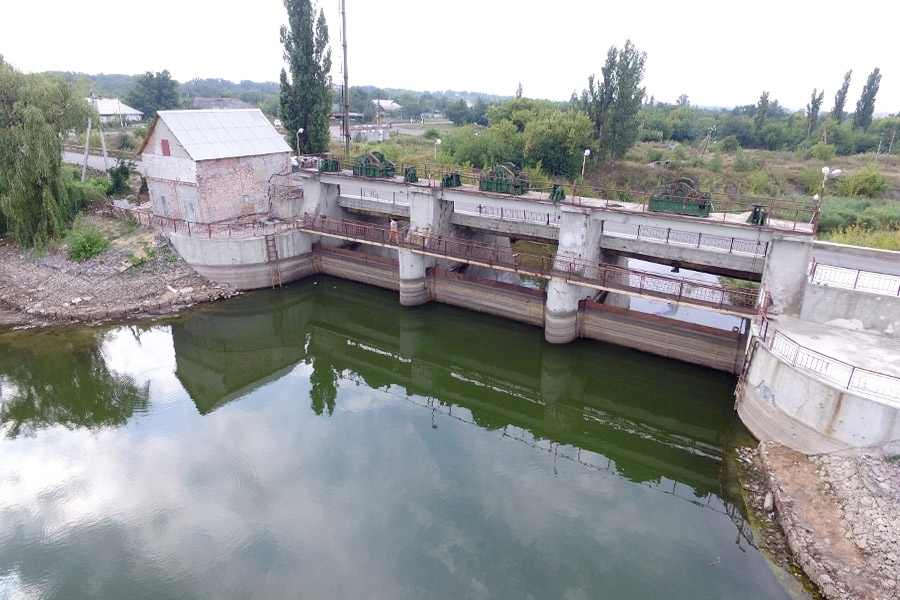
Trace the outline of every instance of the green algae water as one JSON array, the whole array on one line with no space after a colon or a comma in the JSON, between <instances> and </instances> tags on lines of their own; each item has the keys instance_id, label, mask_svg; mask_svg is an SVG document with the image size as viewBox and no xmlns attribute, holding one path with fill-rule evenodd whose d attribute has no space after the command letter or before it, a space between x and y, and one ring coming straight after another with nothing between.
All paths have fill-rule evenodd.
<instances>
[{"instance_id":1,"label":"green algae water","mask_svg":"<svg viewBox=\"0 0 900 600\"><path fill-rule=\"evenodd\" d=\"M322 277L193 309L171 320L94 328L12 331L0 334L0 599L183 598L449 599L454 598L766 599L792 597L750 541L749 527L721 485L731 427L734 377L594 341L550 346L539 329L441 305L401 308L394 293Z\"/></svg>"}]
</instances>

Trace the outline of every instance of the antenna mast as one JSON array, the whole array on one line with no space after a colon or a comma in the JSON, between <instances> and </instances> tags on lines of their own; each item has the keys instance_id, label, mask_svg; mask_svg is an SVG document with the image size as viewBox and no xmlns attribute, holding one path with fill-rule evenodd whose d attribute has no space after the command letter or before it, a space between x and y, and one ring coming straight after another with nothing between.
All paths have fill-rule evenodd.
<instances>
[{"instance_id":1,"label":"antenna mast","mask_svg":"<svg viewBox=\"0 0 900 600\"><path fill-rule=\"evenodd\" d=\"M344 77L343 92L343 113L342 126L345 145L345 154L349 156L350 150L350 120L349 115L350 93L348 81L347 52L346 21L345 0L341 0L342 28L343 59L344 63L343 73Z\"/></svg>"}]
</instances>

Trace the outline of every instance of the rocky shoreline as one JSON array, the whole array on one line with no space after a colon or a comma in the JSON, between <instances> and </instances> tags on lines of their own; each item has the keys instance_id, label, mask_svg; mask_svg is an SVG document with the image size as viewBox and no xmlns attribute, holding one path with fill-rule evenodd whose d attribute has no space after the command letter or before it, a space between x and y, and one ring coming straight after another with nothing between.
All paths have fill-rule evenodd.
<instances>
[{"instance_id":1,"label":"rocky shoreline","mask_svg":"<svg viewBox=\"0 0 900 600\"><path fill-rule=\"evenodd\" d=\"M738 451L738 460L744 463L744 473L757 470L762 476L756 482L744 480L744 488L758 524L759 543L785 568L798 567L817 586L821 596L830 600L890 600L900 596L900 442L893 442L877 448L869 448L847 453L806 456L775 443L762 442L757 449L743 448Z\"/></svg>"},{"instance_id":2,"label":"rocky shoreline","mask_svg":"<svg viewBox=\"0 0 900 600\"><path fill-rule=\"evenodd\" d=\"M177 255L166 237L150 229L137 227L98 213L85 218L100 227L112 240L108 249L96 257L82 261L69 260L65 248L52 249L43 253L23 250L14 244L0 240L0 326L13 327L45 326L69 323L92 323L173 313L198 303L225 299L241 292L227 285L211 282L199 275Z\"/></svg>"}]
</instances>

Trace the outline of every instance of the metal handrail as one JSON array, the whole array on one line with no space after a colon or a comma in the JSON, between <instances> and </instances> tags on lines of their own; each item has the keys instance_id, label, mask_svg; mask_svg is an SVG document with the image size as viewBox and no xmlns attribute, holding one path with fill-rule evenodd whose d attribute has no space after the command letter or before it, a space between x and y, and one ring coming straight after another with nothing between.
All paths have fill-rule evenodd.
<instances>
[{"instance_id":1,"label":"metal handrail","mask_svg":"<svg viewBox=\"0 0 900 600\"><path fill-rule=\"evenodd\" d=\"M852 290L862 291L890 296L900 296L900 276L886 274L821 264L813 260L810 276L810 281L815 284L839 287Z\"/></svg>"},{"instance_id":2,"label":"metal handrail","mask_svg":"<svg viewBox=\"0 0 900 600\"><path fill-rule=\"evenodd\" d=\"M766 318L765 329L760 336L762 343L776 355L791 366L815 375L825 381L842 389L875 397L892 405L900 407L900 378L850 364L804 346L777 329Z\"/></svg>"},{"instance_id":3,"label":"metal handrail","mask_svg":"<svg viewBox=\"0 0 900 600\"><path fill-rule=\"evenodd\" d=\"M775 224L779 220L791 223L787 230L813 235L817 229L820 206L818 201L799 201L713 192L710 197L714 207L714 214L721 213L721 217L705 217L704 220L726 220L729 213L744 213L762 208L769 214L767 225L757 226L765 229L782 230L786 229ZM641 211L649 211L649 200L654 192L613 188L604 188L571 184L559 184L565 190L566 199L557 203L579 206L584 204L583 200L590 199L592 204L599 201L602 208L611 209L622 208L621 202L641 204ZM462 183L478 186L482 171L474 169L469 170L435 163L395 163L396 177L401 179L407 168L415 167L421 178L419 185L438 187L444 175L458 172ZM550 182L528 181L529 190L548 200L555 183ZM363 175L352 175L354 161L346 158L337 158L340 171L333 173L344 176L372 179ZM694 219L698 217L668 213L655 213L670 217ZM494 192L487 193L517 197L513 192Z\"/></svg>"},{"instance_id":4,"label":"metal handrail","mask_svg":"<svg viewBox=\"0 0 900 600\"><path fill-rule=\"evenodd\" d=\"M689 304L749 316L756 315L757 293L729 290L722 286L681 277L675 277L598 263L574 257L523 252L465 239L434 235L427 231L412 230L391 232L391 228L371 223L350 221L319 215L304 214L299 221L303 230L350 240L409 249L442 258L447 258L485 265L544 279L555 277L591 287L640 295L669 302Z\"/></svg>"}]
</instances>

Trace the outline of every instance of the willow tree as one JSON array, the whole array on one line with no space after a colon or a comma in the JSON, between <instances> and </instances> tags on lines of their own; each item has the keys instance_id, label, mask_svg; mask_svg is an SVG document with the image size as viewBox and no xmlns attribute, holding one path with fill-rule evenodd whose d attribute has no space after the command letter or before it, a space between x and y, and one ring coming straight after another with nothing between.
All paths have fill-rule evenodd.
<instances>
[{"instance_id":1,"label":"willow tree","mask_svg":"<svg viewBox=\"0 0 900 600\"><path fill-rule=\"evenodd\" d=\"M284 47L284 58L290 71L290 76L284 67L280 74L280 118L288 133L288 142L299 153L312 153L328 151L329 145L329 120L333 98L330 73L331 65L331 51L328 46L329 38L324 12L320 10L314 26L314 10L310 0L283 0L288 14L288 26L282 26L280 32L281 42Z\"/></svg>"},{"instance_id":2,"label":"willow tree","mask_svg":"<svg viewBox=\"0 0 900 600\"><path fill-rule=\"evenodd\" d=\"M83 129L92 109L82 94L78 94L73 86L58 78L20 73L0 56L0 211L7 227L24 247L41 246L62 234L69 219L80 209L85 198L82 187L62 169L62 138L71 130Z\"/></svg>"}]
</instances>

